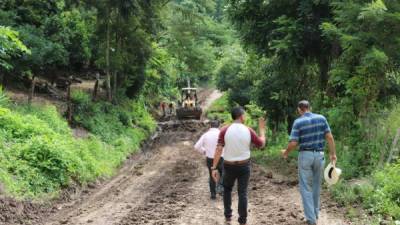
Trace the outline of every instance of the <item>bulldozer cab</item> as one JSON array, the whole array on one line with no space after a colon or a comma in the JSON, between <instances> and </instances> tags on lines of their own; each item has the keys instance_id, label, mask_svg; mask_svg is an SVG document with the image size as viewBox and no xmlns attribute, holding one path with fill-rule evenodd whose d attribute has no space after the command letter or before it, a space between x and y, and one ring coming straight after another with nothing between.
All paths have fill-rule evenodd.
<instances>
[{"instance_id":1,"label":"bulldozer cab","mask_svg":"<svg viewBox=\"0 0 400 225\"><path fill-rule=\"evenodd\" d=\"M193 108L197 107L197 101L198 103L197 94L197 89L195 88L183 88L182 90L181 97L182 107L187 108Z\"/></svg>"}]
</instances>

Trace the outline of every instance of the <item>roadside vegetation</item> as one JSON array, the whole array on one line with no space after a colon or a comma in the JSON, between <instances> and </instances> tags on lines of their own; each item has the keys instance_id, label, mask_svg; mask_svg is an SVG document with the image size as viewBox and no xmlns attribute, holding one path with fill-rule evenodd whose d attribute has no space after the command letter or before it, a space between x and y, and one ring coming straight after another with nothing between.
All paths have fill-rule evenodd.
<instances>
[{"instance_id":1,"label":"roadside vegetation","mask_svg":"<svg viewBox=\"0 0 400 225\"><path fill-rule=\"evenodd\" d=\"M355 158L350 155L355 153L349 150L350 146L344 146L345 140L340 138L336 140L339 161L338 166L343 169L344 173L340 182L332 187L325 187L339 204L347 209L347 216L356 222L363 223L367 221L371 224L379 224L383 221L394 223L399 216L400 211L399 204L399 195L400 185L398 181L400 177L400 163L385 164L385 163L380 164L379 157L375 160L375 165L367 170L361 168L360 164L352 164ZM289 137L284 123L278 130L274 131L271 126L271 122L267 122L268 126L267 137L267 145L265 149L252 152L252 159L259 164L281 175L287 176L291 179L297 176L297 152L291 153L288 160L283 160L281 154L281 150L286 147ZM228 94L226 93L212 105L207 112L208 119L221 119L226 125L231 121L229 109L238 103L228 101ZM400 126L399 108L395 108L390 112L389 116L384 118L379 121L380 127L376 129L391 130L393 135L395 135L396 127ZM247 105L247 120L246 124L257 130L257 120L261 114L253 111L262 112L262 109L254 105ZM372 138L376 146L375 154L381 154L381 150L389 147L385 145L385 140L390 138L387 136L379 135ZM355 172L350 170L360 170L361 175L355 176ZM364 140L360 145L370 143ZM333 132L336 132L333 127Z\"/></svg>"},{"instance_id":2,"label":"roadside vegetation","mask_svg":"<svg viewBox=\"0 0 400 225\"><path fill-rule=\"evenodd\" d=\"M2 142L0 150L0 185L5 194L20 198L31 198L54 197L64 188L74 184L82 185L113 174L129 154L138 150L142 144L155 130L160 102L173 102L179 99L180 89L190 80L193 86L210 83L215 66L237 38L223 14L225 4L222 0L146 1L135 0L123 1L76 1L64 0L48 1L44 0L24 1L5 0L0 2L0 84L3 88L0 95L0 138ZM6 94L12 92L22 93L22 97L15 103ZM44 105L35 103L35 96L45 97L50 104ZM71 85L82 81L94 87L75 88ZM83 133L77 138L73 136L74 127Z\"/></svg>"},{"instance_id":3,"label":"roadside vegetation","mask_svg":"<svg viewBox=\"0 0 400 225\"><path fill-rule=\"evenodd\" d=\"M172 102L179 99L179 90L190 79L193 85L214 83L225 95L212 106L207 117L231 121L227 109L236 104L245 106L249 114L248 126L257 126L256 117L267 115L269 127L269 143L265 151L254 154L257 161L280 168L295 165L296 154L291 155L289 161L278 165L280 149L286 145L288 132L296 116L296 103L302 99L309 99L315 111L327 117L337 142L338 164L344 173L340 184L330 188L334 198L349 210L349 216L359 217L353 206L361 206L380 223L393 223L400 221L400 188L399 153L400 103L400 44L398 36L400 32L400 2L396 0L319 1L311 0L292 1L276 0L263 1L213 0L157 0L151 1L129 0L120 1L44 0L1 0L0 5L0 83L6 91L23 91L30 103L16 104L10 101L4 91L0 91L0 187L7 194L21 198L39 198L43 196L54 196L63 188L75 183L83 184L112 174L128 155L138 149L140 145L155 129L154 114L161 101ZM69 124L55 106L34 105L35 94L52 96L70 107ZM72 91L71 98L67 98L70 83L76 80L98 80L97 86L85 91ZM78 139L73 137L71 127L85 128L89 137Z\"/></svg>"},{"instance_id":4,"label":"roadside vegetation","mask_svg":"<svg viewBox=\"0 0 400 225\"><path fill-rule=\"evenodd\" d=\"M98 110L85 124L90 133L88 138L80 139L75 138L71 129L64 118L62 118L56 108L51 105L15 105L8 101L5 93L1 90L0 121L1 131L0 136L1 142L0 161L0 180L4 192L15 197L32 198L54 197L61 189L73 184L80 185L92 182L101 177L105 178L111 176L126 158L130 154L138 150L141 144L155 128L155 122L139 102L131 102L115 111L101 111L101 106L92 106ZM83 115L78 111L77 116L84 118L87 114ZM133 125L133 120L141 122ZM96 120L96 125L89 125Z\"/></svg>"},{"instance_id":5,"label":"roadside vegetation","mask_svg":"<svg viewBox=\"0 0 400 225\"><path fill-rule=\"evenodd\" d=\"M344 1L299 1L295 3L287 1L270 1L258 2L233 0L228 2L226 12L241 37L241 45L232 45L231 51L235 54L225 55L216 68L215 79L218 88L226 92L225 106L217 106L221 109L237 104L244 106L251 104L257 105L267 112L268 122L270 129L269 145L265 152L259 153L267 165L280 165L279 151L286 146L288 133L296 116L296 105L299 100L306 99L311 102L314 112L323 114L327 117L337 142L338 166L343 169L342 183L329 189L336 200L351 211L349 215L355 218L372 215L377 217L375 223L394 224L399 222L400 188L398 180L400 175L397 133L400 126L399 121L398 100L400 95L398 78L400 73L397 34L400 30L400 26L391 26L390 31L384 28L389 24L399 24L400 2L388 0ZM354 210L354 206L362 206L366 210L362 212ZM296 160L294 153L291 160Z\"/></svg>"}]
</instances>

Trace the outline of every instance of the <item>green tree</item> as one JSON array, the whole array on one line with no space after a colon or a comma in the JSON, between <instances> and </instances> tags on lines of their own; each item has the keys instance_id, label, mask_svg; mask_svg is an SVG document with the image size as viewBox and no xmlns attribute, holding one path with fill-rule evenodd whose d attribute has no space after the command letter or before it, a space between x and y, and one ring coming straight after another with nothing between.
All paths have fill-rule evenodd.
<instances>
[{"instance_id":1,"label":"green tree","mask_svg":"<svg viewBox=\"0 0 400 225\"><path fill-rule=\"evenodd\" d=\"M335 88L337 97L348 98L349 102L354 114L358 116L366 116L370 110L375 108L377 102L386 104L390 102L391 96L398 96L400 93L396 91L399 86L398 77L400 54L398 50L400 46L397 35L400 31L400 3L397 1L390 1L375 0L373 1L359 1L351 2L333 1L332 5L335 9L334 13L335 17L334 22L326 22L321 26L325 36L336 42L340 43L341 49L340 55L334 62L330 73L332 77L331 82Z\"/></svg>"},{"instance_id":2,"label":"green tree","mask_svg":"<svg viewBox=\"0 0 400 225\"><path fill-rule=\"evenodd\" d=\"M132 1L109 1L105 0L100 2L96 1L89 4L97 9L97 33L98 37L97 56L98 56L97 63L100 67L105 67L106 75L106 84L109 101L112 97L111 84L112 82L115 95L118 88L124 89L129 97L134 97L140 90L144 84L146 64L151 55L151 41L154 37L158 14L161 5L161 1L147 2L131 0ZM110 79L113 75L113 80Z\"/></svg>"},{"instance_id":3,"label":"green tree","mask_svg":"<svg viewBox=\"0 0 400 225\"><path fill-rule=\"evenodd\" d=\"M15 31L8 27L0 26L0 73L2 69L3 70L9 70L13 68L13 67L10 61L14 57L19 56L22 54L26 53L30 54L30 51L20 40L18 36L18 32Z\"/></svg>"},{"instance_id":4,"label":"green tree","mask_svg":"<svg viewBox=\"0 0 400 225\"><path fill-rule=\"evenodd\" d=\"M280 64L285 67L295 65L299 67L303 67L307 64L317 64L319 71L319 90L323 92L327 91L327 86L329 78L328 73L331 60L335 52L336 45L325 38L322 34L320 27L323 22L327 22L332 20L332 11L328 0L317 1L311 0L294 1L286 0L275 0L267 1L259 0L253 1L229 0L228 11L229 16L239 31L242 35L244 44L254 49L259 53L267 57L276 57Z\"/></svg>"},{"instance_id":5,"label":"green tree","mask_svg":"<svg viewBox=\"0 0 400 225\"><path fill-rule=\"evenodd\" d=\"M201 81L208 81L212 76L219 54L219 48L227 43L227 36L230 36L226 31L224 24L220 23L213 18L216 6L214 1L208 0L198 1L184 0L182 1L171 1L168 5L168 13L165 18L166 35L162 37L160 42L166 45L170 54L182 63L178 65L179 71L178 82L182 85L186 85L186 79L189 78L194 82Z\"/></svg>"},{"instance_id":6,"label":"green tree","mask_svg":"<svg viewBox=\"0 0 400 225\"><path fill-rule=\"evenodd\" d=\"M25 57L21 57L13 62L16 71L9 74L14 74L18 76L23 75L33 76L37 75L54 78L60 75L59 71L63 71L78 70L89 64L91 57L91 51L90 40L93 33L93 17L90 10L86 11L82 8L67 8L63 0L51 1L24 1L20 2L9 0L4 0L0 5L0 15L1 21L19 31L21 40L24 43L32 50L32 55Z\"/></svg>"}]
</instances>

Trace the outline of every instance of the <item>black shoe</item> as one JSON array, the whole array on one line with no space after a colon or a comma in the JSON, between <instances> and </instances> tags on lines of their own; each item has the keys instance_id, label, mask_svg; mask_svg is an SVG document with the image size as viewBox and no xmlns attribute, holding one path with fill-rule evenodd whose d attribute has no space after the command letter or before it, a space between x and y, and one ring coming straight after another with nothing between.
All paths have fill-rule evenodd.
<instances>
[{"instance_id":1,"label":"black shoe","mask_svg":"<svg viewBox=\"0 0 400 225\"><path fill-rule=\"evenodd\" d=\"M232 217L225 217L225 221L227 222L231 222L232 221Z\"/></svg>"},{"instance_id":2,"label":"black shoe","mask_svg":"<svg viewBox=\"0 0 400 225\"><path fill-rule=\"evenodd\" d=\"M309 221L306 221L306 224L309 225L316 225L316 223L313 223Z\"/></svg>"},{"instance_id":3,"label":"black shoe","mask_svg":"<svg viewBox=\"0 0 400 225\"><path fill-rule=\"evenodd\" d=\"M238 221L240 225L247 225L246 221L245 223L241 223L243 222Z\"/></svg>"},{"instance_id":4,"label":"black shoe","mask_svg":"<svg viewBox=\"0 0 400 225\"><path fill-rule=\"evenodd\" d=\"M216 200L216 195L213 195L209 198L212 200Z\"/></svg>"}]
</instances>

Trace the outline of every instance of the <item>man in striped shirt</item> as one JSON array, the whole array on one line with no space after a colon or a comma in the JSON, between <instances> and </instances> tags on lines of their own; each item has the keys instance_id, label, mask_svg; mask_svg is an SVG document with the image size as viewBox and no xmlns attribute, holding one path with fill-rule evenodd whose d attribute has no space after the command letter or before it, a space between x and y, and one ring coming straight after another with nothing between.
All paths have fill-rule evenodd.
<instances>
[{"instance_id":1,"label":"man in striped shirt","mask_svg":"<svg viewBox=\"0 0 400 225\"><path fill-rule=\"evenodd\" d=\"M283 157L287 158L289 153L299 145L299 156L298 160L300 193L301 193L305 215L308 224L315 225L319 216L320 204L320 193L321 183L324 166L324 153L325 141L327 141L330 153L330 160L334 165L336 162L336 152L334 139L327 121L325 117L321 115L312 113L309 101L303 100L298 103L298 111L301 116L295 120L292 129L288 146L286 149L282 150Z\"/></svg>"}]
</instances>

